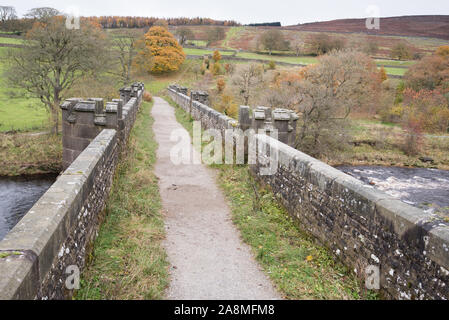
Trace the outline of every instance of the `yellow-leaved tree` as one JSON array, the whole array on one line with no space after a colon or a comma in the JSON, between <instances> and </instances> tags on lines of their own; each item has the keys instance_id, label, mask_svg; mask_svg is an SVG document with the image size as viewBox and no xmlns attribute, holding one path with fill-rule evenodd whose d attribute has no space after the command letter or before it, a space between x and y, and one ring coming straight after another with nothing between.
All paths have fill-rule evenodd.
<instances>
[{"instance_id":1,"label":"yellow-leaved tree","mask_svg":"<svg viewBox=\"0 0 449 320\"><path fill-rule=\"evenodd\" d=\"M163 27L157 26L153 26L144 36L144 38L140 44L141 50L138 51L136 61L141 61L149 60L149 56L151 53L152 59L151 64L147 64L143 67L146 71L154 73L162 73L166 72L177 71L186 58L182 48L172 34L168 30Z\"/></svg>"}]
</instances>

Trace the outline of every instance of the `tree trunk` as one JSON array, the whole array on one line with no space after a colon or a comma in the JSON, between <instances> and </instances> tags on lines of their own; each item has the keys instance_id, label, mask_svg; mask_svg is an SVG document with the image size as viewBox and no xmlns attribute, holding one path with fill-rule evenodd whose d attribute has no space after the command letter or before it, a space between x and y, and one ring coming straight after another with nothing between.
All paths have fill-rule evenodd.
<instances>
[{"instance_id":1,"label":"tree trunk","mask_svg":"<svg viewBox=\"0 0 449 320\"><path fill-rule=\"evenodd\" d=\"M55 135L58 134L59 130L59 113L57 108L59 107L59 103L58 105L54 104L51 108L50 113L50 118L52 126L51 129L51 133Z\"/></svg>"}]
</instances>

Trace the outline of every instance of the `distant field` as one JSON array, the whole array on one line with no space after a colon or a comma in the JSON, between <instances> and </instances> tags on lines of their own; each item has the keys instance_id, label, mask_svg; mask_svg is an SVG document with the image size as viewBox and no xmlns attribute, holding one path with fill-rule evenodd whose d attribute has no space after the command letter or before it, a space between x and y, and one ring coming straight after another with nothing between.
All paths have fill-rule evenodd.
<instances>
[{"instance_id":1,"label":"distant field","mask_svg":"<svg viewBox=\"0 0 449 320\"><path fill-rule=\"evenodd\" d=\"M18 38L5 37L1 37L0 35L0 44L22 44L23 40Z\"/></svg>"},{"instance_id":2,"label":"distant field","mask_svg":"<svg viewBox=\"0 0 449 320\"><path fill-rule=\"evenodd\" d=\"M187 42L188 44L197 46L202 47L207 46L207 41L205 40L188 40Z\"/></svg>"},{"instance_id":3,"label":"distant field","mask_svg":"<svg viewBox=\"0 0 449 320\"><path fill-rule=\"evenodd\" d=\"M387 75L393 75L402 76L406 73L408 69L402 68L397 68L385 67L385 72L386 70Z\"/></svg>"},{"instance_id":4,"label":"distant field","mask_svg":"<svg viewBox=\"0 0 449 320\"><path fill-rule=\"evenodd\" d=\"M304 56L297 57L289 56L279 56L245 52L240 52L236 54L236 57L246 59L253 59L266 60L278 62L284 62L294 64L302 65L306 65L313 64L318 62L318 58L314 57ZM407 66L411 65L415 63L414 61L407 61L385 60L375 60L378 66L384 65L399 66ZM202 49L198 49L184 48L185 53L189 55L199 55L212 54L212 51ZM408 69L403 68L385 67L387 74L403 76ZM232 52L227 52L219 51L223 55L232 55Z\"/></svg>"},{"instance_id":5,"label":"distant field","mask_svg":"<svg viewBox=\"0 0 449 320\"><path fill-rule=\"evenodd\" d=\"M237 53L237 57L245 58L250 59L260 59L273 61L284 62L295 64L310 64L317 63L318 59L315 57L297 57L268 55L254 53L242 52Z\"/></svg>"},{"instance_id":6,"label":"distant field","mask_svg":"<svg viewBox=\"0 0 449 320\"><path fill-rule=\"evenodd\" d=\"M209 54L211 55L213 54L213 50L200 49L192 48L183 48L184 52L188 55L205 55ZM233 53L234 52L220 51L219 51L221 55L232 55Z\"/></svg>"},{"instance_id":7,"label":"distant field","mask_svg":"<svg viewBox=\"0 0 449 320\"><path fill-rule=\"evenodd\" d=\"M16 89L8 88L3 75L0 80L0 132L3 132L12 130L25 131L46 129L48 125L47 121L48 117L47 113L38 99L34 98L29 98L25 92L21 92ZM7 50L19 50L21 49L0 48L0 71L2 75L5 69L5 63L4 58L6 54Z\"/></svg>"},{"instance_id":8,"label":"distant field","mask_svg":"<svg viewBox=\"0 0 449 320\"><path fill-rule=\"evenodd\" d=\"M404 61L380 59L376 59L376 64L379 66L385 65L392 66L406 66L408 67L412 65L416 64L416 61Z\"/></svg>"}]
</instances>

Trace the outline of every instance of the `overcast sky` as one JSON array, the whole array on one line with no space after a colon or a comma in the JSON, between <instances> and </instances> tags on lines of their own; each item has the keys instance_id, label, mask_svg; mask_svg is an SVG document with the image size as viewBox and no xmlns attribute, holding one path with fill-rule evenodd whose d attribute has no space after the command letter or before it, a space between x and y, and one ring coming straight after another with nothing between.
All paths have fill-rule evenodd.
<instances>
[{"instance_id":1,"label":"overcast sky","mask_svg":"<svg viewBox=\"0 0 449 320\"><path fill-rule=\"evenodd\" d=\"M298 0L168 0L110 0L106 1L90 0L10 0L10 2L2 1L4 5L14 5L20 16L29 9L35 7L50 6L65 12L71 7L77 8L81 16L98 16L103 15L177 17L181 16L192 17L208 17L219 20L235 20L244 24L254 22L272 22L279 21L284 25L290 25L300 23L347 18L360 18L371 16L366 10L371 6L376 6L379 10L381 17L408 15L449 15L449 0L432 0L428 1L416 0L311 0L304 1Z\"/></svg>"}]
</instances>

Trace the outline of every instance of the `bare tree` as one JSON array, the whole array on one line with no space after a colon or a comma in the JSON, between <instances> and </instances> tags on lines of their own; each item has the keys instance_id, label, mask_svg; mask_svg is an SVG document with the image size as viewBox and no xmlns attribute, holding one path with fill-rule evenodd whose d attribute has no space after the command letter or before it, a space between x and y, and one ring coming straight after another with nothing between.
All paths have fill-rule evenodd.
<instances>
[{"instance_id":1,"label":"bare tree","mask_svg":"<svg viewBox=\"0 0 449 320\"><path fill-rule=\"evenodd\" d=\"M15 24L13 23L18 19L17 14L15 8L11 6L0 6L0 29L7 31L14 31Z\"/></svg>"},{"instance_id":2,"label":"bare tree","mask_svg":"<svg viewBox=\"0 0 449 320\"><path fill-rule=\"evenodd\" d=\"M239 93L243 99L245 105L249 105L249 100L252 95L253 91L263 80L263 69L260 65L254 64L245 65L233 76L232 80L232 84L238 88Z\"/></svg>"},{"instance_id":3,"label":"bare tree","mask_svg":"<svg viewBox=\"0 0 449 320\"><path fill-rule=\"evenodd\" d=\"M49 7L37 7L39 8L34 8L28 11L24 16L26 18L41 21L46 21L51 18L55 16L61 15L61 12L60 12L56 9Z\"/></svg>"},{"instance_id":4,"label":"bare tree","mask_svg":"<svg viewBox=\"0 0 449 320\"><path fill-rule=\"evenodd\" d=\"M283 34L280 30L276 29L272 29L267 31L262 34L260 40L259 40L264 49L269 51L270 56L274 50L284 50L288 49L289 43L284 39L284 35Z\"/></svg>"},{"instance_id":5,"label":"bare tree","mask_svg":"<svg viewBox=\"0 0 449 320\"><path fill-rule=\"evenodd\" d=\"M129 84L131 80L131 76L132 72L133 62L136 56L138 47L137 43L142 36L143 36L143 32L139 30L124 29L119 32L114 34L112 41L112 60L115 65L113 67L110 72L112 74L119 77L120 81L125 85Z\"/></svg>"},{"instance_id":6,"label":"bare tree","mask_svg":"<svg viewBox=\"0 0 449 320\"><path fill-rule=\"evenodd\" d=\"M298 125L298 131L296 143L297 148L314 156L328 154L345 145L344 141L347 136L345 121L351 112L355 109L375 102L380 83L376 66L372 59L362 53L348 50L335 51L321 58L318 64L303 69L302 74L277 79L278 86L267 91L263 100L269 107L281 107L293 109L301 116Z\"/></svg>"},{"instance_id":7,"label":"bare tree","mask_svg":"<svg viewBox=\"0 0 449 320\"><path fill-rule=\"evenodd\" d=\"M184 45L187 41L189 39L193 39L194 37L194 35L191 29L190 28L182 27L178 27L176 31L176 35L178 36L180 45Z\"/></svg>"},{"instance_id":8,"label":"bare tree","mask_svg":"<svg viewBox=\"0 0 449 320\"><path fill-rule=\"evenodd\" d=\"M293 49L296 55L297 56L298 56L302 53L304 46L304 41L302 39L298 38L294 40L293 40L290 45L291 49Z\"/></svg>"},{"instance_id":9,"label":"bare tree","mask_svg":"<svg viewBox=\"0 0 449 320\"><path fill-rule=\"evenodd\" d=\"M218 26L210 28L207 32L207 43L208 47L211 43L224 39L225 37L225 33L223 28Z\"/></svg>"},{"instance_id":10,"label":"bare tree","mask_svg":"<svg viewBox=\"0 0 449 320\"><path fill-rule=\"evenodd\" d=\"M59 122L59 106L67 91L80 79L90 74L95 74L105 66L104 51L105 38L101 30L87 22L82 24L80 30L71 30L66 28L64 19L60 17L54 17L47 22L36 25L27 33L28 41L24 43L24 48L18 51L11 51L8 57L9 65L7 77L12 86L24 89L40 99L49 112L51 117L53 127L52 132L57 134Z\"/></svg>"}]
</instances>

